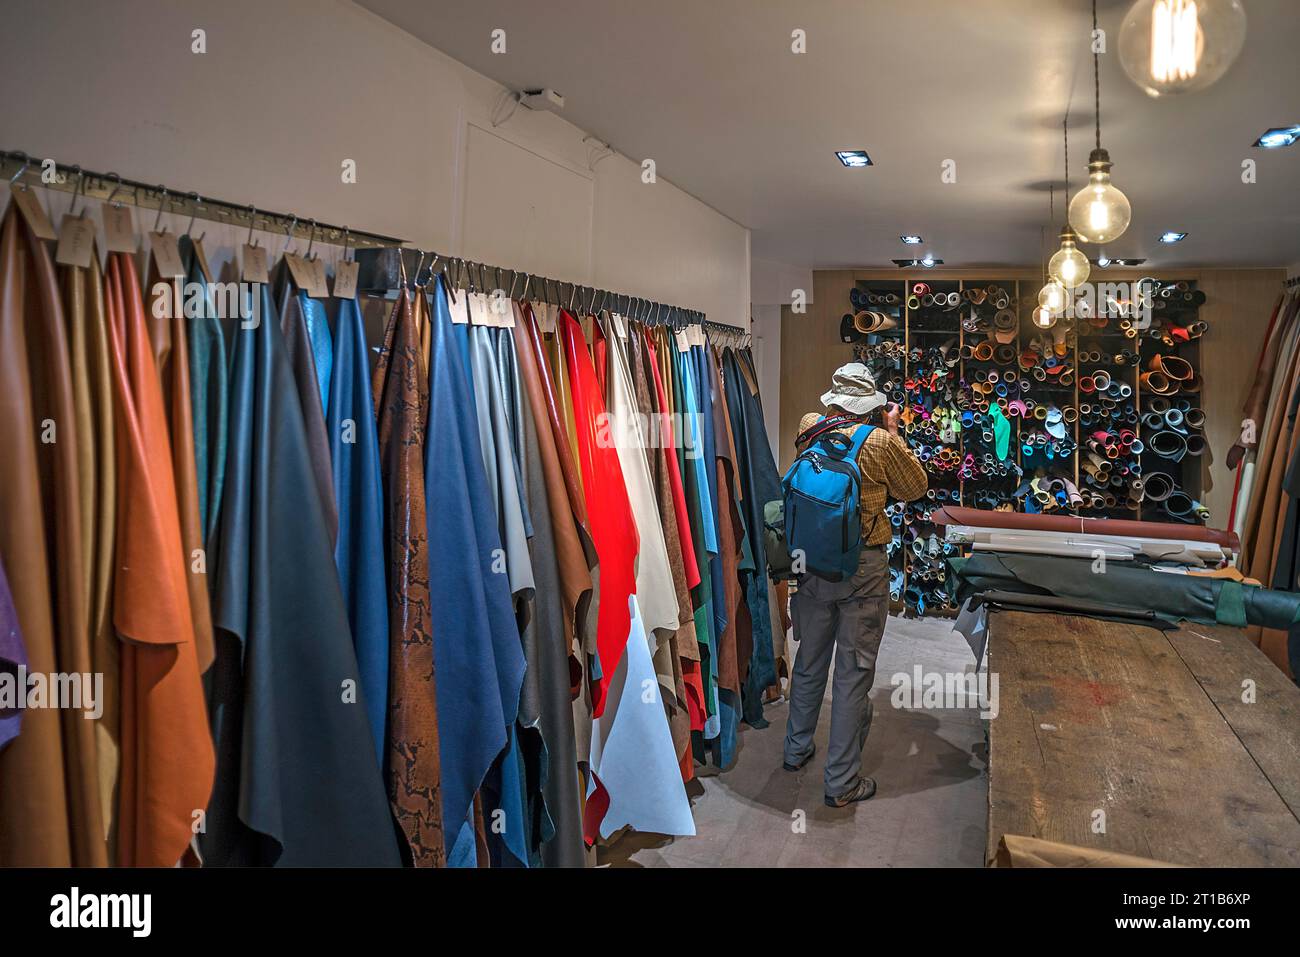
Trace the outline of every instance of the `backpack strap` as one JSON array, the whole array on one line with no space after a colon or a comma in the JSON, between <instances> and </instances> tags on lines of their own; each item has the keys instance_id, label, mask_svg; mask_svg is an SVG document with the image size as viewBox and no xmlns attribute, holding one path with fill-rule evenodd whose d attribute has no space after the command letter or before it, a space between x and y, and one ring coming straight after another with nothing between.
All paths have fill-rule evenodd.
<instances>
[{"instance_id":1,"label":"backpack strap","mask_svg":"<svg viewBox=\"0 0 1300 957\"><path fill-rule=\"evenodd\" d=\"M842 429L847 426L861 424L856 418L846 415L834 415L830 416L824 416L796 437L796 445L803 445L810 443L827 433Z\"/></svg>"}]
</instances>

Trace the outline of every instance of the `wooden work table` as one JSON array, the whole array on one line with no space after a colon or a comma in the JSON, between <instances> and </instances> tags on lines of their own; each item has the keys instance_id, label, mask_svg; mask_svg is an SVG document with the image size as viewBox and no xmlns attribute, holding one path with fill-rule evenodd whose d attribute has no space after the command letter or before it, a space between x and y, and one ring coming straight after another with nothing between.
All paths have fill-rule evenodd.
<instances>
[{"instance_id":1,"label":"wooden work table","mask_svg":"<svg viewBox=\"0 0 1300 957\"><path fill-rule=\"evenodd\" d=\"M998 675L998 715L989 721L989 819L987 860L991 860L1003 834L1018 834L1182 865L1221 866L1300 866L1300 691L1239 629L1191 623L1171 632L1068 615L990 612L987 668ZM1246 681L1254 683L1255 703L1242 701ZM1104 812L1104 833L1095 832L1099 812Z\"/></svg>"}]
</instances>

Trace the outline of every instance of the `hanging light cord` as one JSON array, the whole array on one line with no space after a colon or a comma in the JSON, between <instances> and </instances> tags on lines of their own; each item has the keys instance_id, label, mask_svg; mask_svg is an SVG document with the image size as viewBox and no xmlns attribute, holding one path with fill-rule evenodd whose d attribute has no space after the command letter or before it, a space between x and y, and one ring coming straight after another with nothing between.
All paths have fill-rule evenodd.
<instances>
[{"instance_id":1,"label":"hanging light cord","mask_svg":"<svg viewBox=\"0 0 1300 957\"><path fill-rule=\"evenodd\" d=\"M1097 14L1097 2L1093 0L1092 5L1092 22L1093 26L1092 43L1094 58L1094 91L1096 149L1101 150L1100 131L1100 107L1099 84L1099 56L1096 43L1098 27Z\"/></svg>"},{"instance_id":2,"label":"hanging light cord","mask_svg":"<svg viewBox=\"0 0 1300 957\"><path fill-rule=\"evenodd\" d=\"M1069 169L1068 160L1068 109L1063 120L1064 158L1064 190L1067 196L1069 192L1069 177L1068 173Z\"/></svg>"}]
</instances>

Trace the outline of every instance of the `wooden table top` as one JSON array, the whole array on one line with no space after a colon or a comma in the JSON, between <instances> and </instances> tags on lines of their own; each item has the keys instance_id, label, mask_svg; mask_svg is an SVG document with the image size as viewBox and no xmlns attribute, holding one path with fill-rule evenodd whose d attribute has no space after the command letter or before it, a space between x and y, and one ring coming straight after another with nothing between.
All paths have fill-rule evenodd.
<instances>
[{"instance_id":1,"label":"wooden table top","mask_svg":"<svg viewBox=\"0 0 1300 957\"><path fill-rule=\"evenodd\" d=\"M1185 865L1220 866L1300 866L1300 690L1236 628L1189 623L1169 632L1069 615L990 612L988 666L998 677L998 714L989 721L989 860L1003 834L1017 834Z\"/></svg>"}]
</instances>

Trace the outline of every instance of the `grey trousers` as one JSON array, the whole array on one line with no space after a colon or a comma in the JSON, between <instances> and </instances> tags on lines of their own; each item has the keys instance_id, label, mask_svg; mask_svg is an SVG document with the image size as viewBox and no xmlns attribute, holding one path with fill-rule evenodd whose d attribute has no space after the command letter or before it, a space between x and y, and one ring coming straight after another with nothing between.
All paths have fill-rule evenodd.
<instances>
[{"instance_id":1,"label":"grey trousers","mask_svg":"<svg viewBox=\"0 0 1300 957\"><path fill-rule=\"evenodd\" d=\"M861 758L873 712L869 696L888 612L888 559L884 546L864 547L857 572L849 579L833 583L809 574L801 579L792 602L793 628L799 646L792 674L784 762L797 765L811 751L833 656L835 661L830 736L824 771L825 793L835 798L849 791L859 781Z\"/></svg>"}]
</instances>

